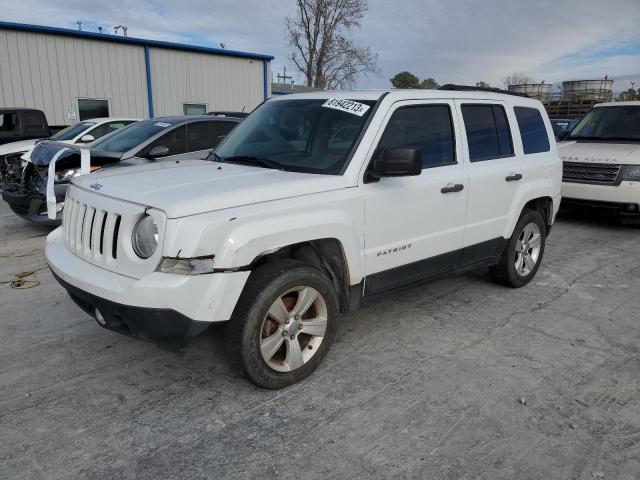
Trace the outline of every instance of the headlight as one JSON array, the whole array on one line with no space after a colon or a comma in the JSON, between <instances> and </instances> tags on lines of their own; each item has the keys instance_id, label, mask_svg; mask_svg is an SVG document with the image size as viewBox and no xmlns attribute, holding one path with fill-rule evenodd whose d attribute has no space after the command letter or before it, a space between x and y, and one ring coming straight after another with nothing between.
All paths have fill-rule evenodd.
<instances>
[{"instance_id":1,"label":"headlight","mask_svg":"<svg viewBox=\"0 0 640 480\"><path fill-rule=\"evenodd\" d=\"M188 275L197 275L211 273L215 270L213 266L215 255L210 256L190 258L174 258L164 257L158 268L158 272Z\"/></svg>"},{"instance_id":2,"label":"headlight","mask_svg":"<svg viewBox=\"0 0 640 480\"><path fill-rule=\"evenodd\" d=\"M152 256L156 249L158 244L158 227L156 221L150 215L145 214L138 222L134 228L132 238L132 245L135 252L140 258L146 259Z\"/></svg>"},{"instance_id":3,"label":"headlight","mask_svg":"<svg viewBox=\"0 0 640 480\"><path fill-rule=\"evenodd\" d=\"M55 177L55 183L68 183L72 179L82 174L79 168L77 169L68 169L60 172L56 172Z\"/></svg>"},{"instance_id":4,"label":"headlight","mask_svg":"<svg viewBox=\"0 0 640 480\"><path fill-rule=\"evenodd\" d=\"M623 167L622 176L622 180L640 181L640 165L627 165Z\"/></svg>"}]
</instances>

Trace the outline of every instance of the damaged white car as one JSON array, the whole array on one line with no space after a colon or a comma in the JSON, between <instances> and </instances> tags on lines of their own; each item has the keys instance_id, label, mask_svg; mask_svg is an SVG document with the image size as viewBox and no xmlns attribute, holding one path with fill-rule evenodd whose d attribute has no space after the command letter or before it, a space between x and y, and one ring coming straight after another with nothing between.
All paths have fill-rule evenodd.
<instances>
[{"instance_id":1,"label":"damaged white car","mask_svg":"<svg viewBox=\"0 0 640 480\"><path fill-rule=\"evenodd\" d=\"M319 365L337 334L340 315L351 311L363 301L394 288L473 268L490 267L494 279L510 287L523 287L535 276L543 257L545 243L560 202L561 169L551 125L539 100L455 86L442 90L343 91L288 95L266 101L230 134L208 160L182 160L101 172L73 180L67 192L63 225L48 236L46 253L52 272L77 304L105 328L165 344L192 338L214 322L227 322L227 343L231 356L257 385L279 389L305 378Z\"/></svg>"}]
</instances>

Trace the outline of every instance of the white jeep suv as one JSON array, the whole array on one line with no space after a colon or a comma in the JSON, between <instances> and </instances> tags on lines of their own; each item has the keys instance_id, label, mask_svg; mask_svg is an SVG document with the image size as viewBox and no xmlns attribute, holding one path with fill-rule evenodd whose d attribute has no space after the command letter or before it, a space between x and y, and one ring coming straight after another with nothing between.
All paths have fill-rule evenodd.
<instances>
[{"instance_id":1,"label":"white jeep suv","mask_svg":"<svg viewBox=\"0 0 640 480\"><path fill-rule=\"evenodd\" d=\"M557 146L564 165L562 190L563 204L596 207L617 213L624 222L640 224L640 101L598 104L577 124L563 142Z\"/></svg>"},{"instance_id":2,"label":"white jeep suv","mask_svg":"<svg viewBox=\"0 0 640 480\"><path fill-rule=\"evenodd\" d=\"M547 237L560 203L561 169L551 126L541 102L523 97L450 86L443 90L346 91L293 94L269 100L259 107L225 139L209 160L182 160L101 172L74 179L67 194L63 225L48 236L46 252L51 271L78 304L105 328L166 344L194 337L213 322L229 321L226 331L231 355L257 385L280 389L309 375L326 355L335 336L340 314L350 312L362 301L381 292L459 271L488 266L497 281L514 288L531 281L541 262Z\"/></svg>"}]
</instances>

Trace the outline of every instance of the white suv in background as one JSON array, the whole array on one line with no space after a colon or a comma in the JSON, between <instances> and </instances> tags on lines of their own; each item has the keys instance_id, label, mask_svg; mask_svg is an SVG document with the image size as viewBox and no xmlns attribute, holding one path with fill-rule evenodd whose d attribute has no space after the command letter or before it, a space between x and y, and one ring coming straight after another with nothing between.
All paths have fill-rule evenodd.
<instances>
[{"instance_id":1,"label":"white suv in background","mask_svg":"<svg viewBox=\"0 0 640 480\"><path fill-rule=\"evenodd\" d=\"M543 256L546 239L560 204L561 168L550 123L541 102L529 98L449 85L440 90L345 91L287 95L266 101L230 134L208 160L183 160L101 172L73 180L67 194L63 225L48 236L46 253L52 272L76 302L103 327L165 344L195 336L214 322L228 321L227 342L231 355L257 385L279 389L307 377L319 364L336 336L340 314L352 311L361 301L395 288L473 268L490 267L494 279L510 287L524 287L535 275Z\"/></svg>"},{"instance_id":2,"label":"white suv in background","mask_svg":"<svg viewBox=\"0 0 640 480\"><path fill-rule=\"evenodd\" d=\"M618 214L626 222L640 224L640 101L597 104L573 129L558 147L563 163L563 185L562 190L563 204L606 208Z\"/></svg>"}]
</instances>

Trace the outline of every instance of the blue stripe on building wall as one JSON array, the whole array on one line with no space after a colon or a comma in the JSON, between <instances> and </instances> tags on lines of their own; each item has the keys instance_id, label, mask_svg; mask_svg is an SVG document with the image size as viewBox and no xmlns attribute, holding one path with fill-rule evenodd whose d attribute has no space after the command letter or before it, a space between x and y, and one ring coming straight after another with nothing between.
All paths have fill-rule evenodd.
<instances>
[{"instance_id":1,"label":"blue stripe on building wall","mask_svg":"<svg viewBox=\"0 0 640 480\"><path fill-rule=\"evenodd\" d=\"M151 75L150 54L150 50L148 46L145 46L144 49L146 76L148 103L149 118L154 118L153 100L152 81Z\"/></svg>"},{"instance_id":2,"label":"blue stripe on building wall","mask_svg":"<svg viewBox=\"0 0 640 480\"><path fill-rule=\"evenodd\" d=\"M263 60L263 69L264 87L263 85L264 100L268 100L268 81L269 83L268 74L268 62L267 60Z\"/></svg>"}]
</instances>

